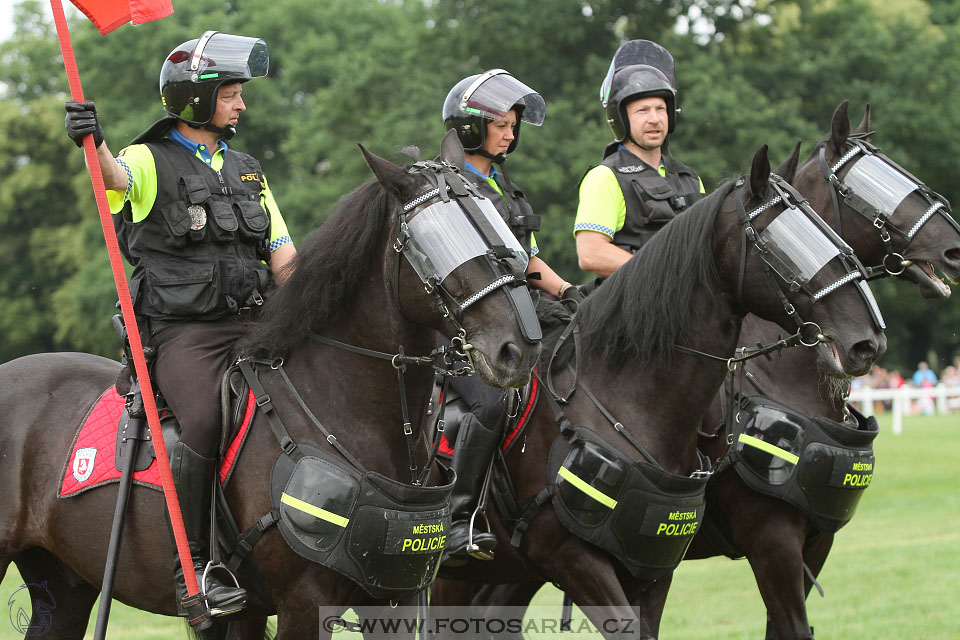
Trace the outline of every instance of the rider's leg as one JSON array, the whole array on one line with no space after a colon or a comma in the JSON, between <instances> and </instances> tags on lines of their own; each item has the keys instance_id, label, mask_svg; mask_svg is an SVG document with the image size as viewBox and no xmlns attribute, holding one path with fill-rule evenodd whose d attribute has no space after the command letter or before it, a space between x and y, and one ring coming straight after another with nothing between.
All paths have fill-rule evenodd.
<instances>
[{"instance_id":1,"label":"rider's leg","mask_svg":"<svg viewBox=\"0 0 960 640\"><path fill-rule=\"evenodd\" d=\"M181 426L181 440L172 447L169 456L193 563L199 584L208 560L210 511L213 480L219 445L221 417L220 382L228 366L233 342L241 331L240 323L232 318L218 321L182 323L161 330L151 341L158 351L154 369L154 380ZM242 609L246 601L246 591L224 583L211 571L205 583L207 606L213 615L221 615ZM175 572L178 608L186 591L179 556L175 554Z\"/></svg>"},{"instance_id":2,"label":"rider's leg","mask_svg":"<svg viewBox=\"0 0 960 640\"><path fill-rule=\"evenodd\" d=\"M493 534L481 531L476 525L484 516L476 512L481 498L481 493L496 449L501 439L500 431L487 428L471 413L466 413L462 419L455 447L452 464L457 476L451 498L451 527L446 538L443 563L453 567L465 563L469 557L488 560L493 558L497 541Z\"/></svg>"}]
</instances>

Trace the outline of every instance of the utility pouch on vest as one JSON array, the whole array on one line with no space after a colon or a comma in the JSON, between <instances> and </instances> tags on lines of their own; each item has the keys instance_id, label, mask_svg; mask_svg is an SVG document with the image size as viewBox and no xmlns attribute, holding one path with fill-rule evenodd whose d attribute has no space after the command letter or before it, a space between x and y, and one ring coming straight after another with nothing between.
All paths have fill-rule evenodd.
<instances>
[{"instance_id":1,"label":"utility pouch on vest","mask_svg":"<svg viewBox=\"0 0 960 640\"><path fill-rule=\"evenodd\" d=\"M373 472L361 472L336 455L309 443L299 443L298 448L304 455L296 460L284 453L280 454L272 470L270 491L273 508L280 510L279 528L285 541L295 552L308 560L335 570L353 580L374 598L396 600L412 595L433 583L450 526L450 496L453 486L454 472L445 469L447 485L427 487L404 484Z\"/></svg>"},{"instance_id":2,"label":"utility pouch on vest","mask_svg":"<svg viewBox=\"0 0 960 640\"><path fill-rule=\"evenodd\" d=\"M872 444L879 431L875 417L868 418L851 409L853 420L842 423L820 417L811 419L765 397L750 397L743 431L730 452L738 476L753 490L788 502L803 512L820 531L831 533L838 531L852 518L863 492L872 480L875 461Z\"/></svg>"},{"instance_id":3,"label":"utility pouch on vest","mask_svg":"<svg viewBox=\"0 0 960 640\"><path fill-rule=\"evenodd\" d=\"M558 437L551 449L548 467L548 481L557 484L552 504L559 519L568 531L608 552L621 561L633 576L644 581L656 580L669 573L678 565L698 528L704 514L706 478L693 478L673 475L650 463L630 460L590 428L577 427L571 435Z\"/></svg>"},{"instance_id":4,"label":"utility pouch on vest","mask_svg":"<svg viewBox=\"0 0 960 640\"><path fill-rule=\"evenodd\" d=\"M184 261L177 263L156 263L147 265L145 270L146 294L141 310L145 315L158 317L171 316L187 317L197 314L206 314L217 310L220 298L220 290L217 265L208 263L194 264Z\"/></svg>"},{"instance_id":5,"label":"utility pouch on vest","mask_svg":"<svg viewBox=\"0 0 960 640\"><path fill-rule=\"evenodd\" d=\"M208 200L211 194L211 191L205 179L199 175L186 175L179 178L182 195L181 199L190 204L202 204Z\"/></svg>"},{"instance_id":6,"label":"utility pouch on vest","mask_svg":"<svg viewBox=\"0 0 960 640\"><path fill-rule=\"evenodd\" d=\"M207 209L209 210L212 223L207 225L210 236L214 242L223 243L228 243L232 242L239 227L236 215L230 203L218 200L212 199L207 201Z\"/></svg>"},{"instance_id":7,"label":"utility pouch on vest","mask_svg":"<svg viewBox=\"0 0 960 640\"><path fill-rule=\"evenodd\" d=\"M186 246L187 242L187 235L190 231L191 227L191 218L188 212L186 203L181 202L171 202L160 210L167 233L166 232L165 243L172 248L181 248Z\"/></svg>"},{"instance_id":8,"label":"utility pouch on vest","mask_svg":"<svg viewBox=\"0 0 960 640\"><path fill-rule=\"evenodd\" d=\"M234 202L233 207L236 212L236 216L240 221L240 234L241 240L251 244L255 244L264 237L270 222L266 213L258 200L247 200L243 201Z\"/></svg>"},{"instance_id":9,"label":"utility pouch on vest","mask_svg":"<svg viewBox=\"0 0 960 640\"><path fill-rule=\"evenodd\" d=\"M631 183L637 195L644 205L642 213L643 224L664 224L676 216L677 212L673 207L676 194L674 188L660 176L635 176Z\"/></svg>"}]
</instances>

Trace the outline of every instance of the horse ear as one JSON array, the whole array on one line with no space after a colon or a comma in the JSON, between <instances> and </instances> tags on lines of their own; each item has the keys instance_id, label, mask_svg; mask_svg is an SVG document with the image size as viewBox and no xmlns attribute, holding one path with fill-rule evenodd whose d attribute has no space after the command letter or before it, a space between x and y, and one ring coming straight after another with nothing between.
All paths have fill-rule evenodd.
<instances>
[{"instance_id":1,"label":"horse ear","mask_svg":"<svg viewBox=\"0 0 960 640\"><path fill-rule=\"evenodd\" d=\"M861 122L856 129L854 133L863 136L867 136L870 132L870 105L868 102L865 107L865 110L863 118Z\"/></svg>"},{"instance_id":2,"label":"horse ear","mask_svg":"<svg viewBox=\"0 0 960 640\"><path fill-rule=\"evenodd\" d=\"M844 100L838 106L833 115L831 128L830 141L836 153L841 153L844 146L850 134L850 126L848 118L848 100Z\"/></svg>"},{"instance_id":3,"label":"horse ear","mask_svg":"<svg viewBox=\"0 0 960 640\"><path fill-rule=\"evenodd\" d=\"M799 155L802 141L798 140L798 141L790 157L774 170L774 173L780 176L789 183L793 181L795 177L799 162Z\"/></svg>"},{"instance_id":4,"label":"horse ear","mask_svg":"<svg viewBox=\"0 0 960 640\"><path fill-rule=\"evenodd\" d=\"M769 182L770 168L768 156L768 145L763 145L756 153L753 159L750 174L750 185L752 196L760 198L766 193L767 186Z\"/></svg>"},{"instance_id":5,"label":"horse ear","mask_svg":"<svg viewBox=\"0 0 960 640\"><path fill-rule=\"evenodd\" d=\"M441 146L440 159L450 165L459 168L462 172L465 168L465 157L463 148L455 130L451 128L445 135L442 141Z\"/></svg>"},{"instance_id":6,"label":"horse ear","mask_svg":"<svg viewBox=\"0 0 960 640\"><path fill-rule=\"evenodd\" d=\"M408 173L401 167L368 151L362 144L358 143L365 160L367 164L375 176L378 182L386 189L399 197L403 192L405 187L409 187L411 181Z\"/></svg>"}]
</instances>

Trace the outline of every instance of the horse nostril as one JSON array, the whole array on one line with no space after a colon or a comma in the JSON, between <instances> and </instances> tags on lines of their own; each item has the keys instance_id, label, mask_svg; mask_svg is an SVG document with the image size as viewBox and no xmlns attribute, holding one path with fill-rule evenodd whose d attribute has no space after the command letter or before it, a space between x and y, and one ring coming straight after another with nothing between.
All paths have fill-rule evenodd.
<instances>
[{"instance_id":1,"label":"horse nostril","mask_svg":"<svg viewBox=\"0 0 960 640\"><path fill-rule=\"evenodd\" d=\"M864 340L854 344L850 351L851 356L856 360L860 362L869 362L875 360L878 356L880 351L878 344L871 340Z\"/></svg>"},{"instance_id":2,"label":"horse nostril","mask_svg":"<svg viewBox=\"0 0 960 640\"><path fill-rule=\"evenodd\" d=\"M521 354L521 351L519 347L513 343L509 342L504 344L500 351L500 356L503 361L512 362L520 358Z\"/></svg>"}]
</instances>

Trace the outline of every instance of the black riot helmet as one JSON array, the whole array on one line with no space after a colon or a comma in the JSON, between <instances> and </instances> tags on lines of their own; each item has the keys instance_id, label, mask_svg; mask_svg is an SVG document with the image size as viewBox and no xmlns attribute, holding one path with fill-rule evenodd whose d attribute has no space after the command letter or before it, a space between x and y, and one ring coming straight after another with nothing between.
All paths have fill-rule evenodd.
<instances>
[{"instance_id":1,"label":"black riot helmet","mask_svg":"<svg viewBox=\"0 0 960 640\"><path fill-rule=\"evenodd\" d=\"M671 54L659 44L646 40L632 40L620 46L614 56L601 88L600 96L608 122L618 143L630 137L629 122L625 112L626 105L633 100L645 97L659 96L665 100L668 114L668 133L672 133L676 125L676 92L674 60Z\"/></svg>"},{"instance_id":2,"label":"black riot helmet","mask_svg":"<svg viewBox=\"0 0 960 640\"><path fill-rule=\"evenodd\" d=\"M170 115L196 128L204 128L215 132L228 140L235 132L232 127L222 129L209 124L215 112L217 93L221 85L237 82L244 82L252 78L265 76L268 70L269 60L267 45L262 39L226 34L208 30L199 38L185 42L173 50L166 58L160 72L159 85L164 109Z\"/></svg>"},{"instance_id":3,"label":"black riot helmet","mask_svg":"<svg viewBox=\"0 0 960 640\"><path fill-rule=\"evenodd\" d=\"M545 102L539 94L503 69L495 69L461 79L447 94L443 107L443 121L446 130L454 129L465 151L482 155L501 162L504 158L492 156L483 149L486 135L486 121L503 119L509 110L515 109L518 120L513 139L506 153L513 153L519 140L521 122L527 122L538 127L542 124L545 114Z\"/></svg>"}]
</instances>

